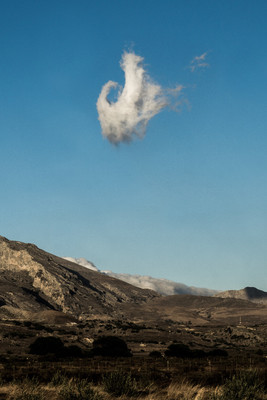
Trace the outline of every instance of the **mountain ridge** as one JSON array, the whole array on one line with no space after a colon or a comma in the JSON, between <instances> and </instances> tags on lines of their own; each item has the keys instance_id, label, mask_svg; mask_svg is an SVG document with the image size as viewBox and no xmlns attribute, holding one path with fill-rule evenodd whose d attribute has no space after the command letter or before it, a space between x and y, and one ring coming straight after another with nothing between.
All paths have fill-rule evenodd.
<instances>
[{"instance_id":1,"label":"mountain ridge","mask_svg":"<svg viewBox=\"0 0 267 400\"><path fill-rule=\"evenodd\" d=\"M238 290L229 290L221 292L218 293L214 295L215 297L226 298L233 298L237 299L246 300L256 303L267 304L267 292L261 290L254 287L245 287L245 288Z\"/></svg>"},{"instance_id":2,"label":"mountain ridge","mask_svg":"<svg viewBox=\"0 0 267 400\"><path fill-rule=\"evenodd\" d=\"M4 307L23 308L27 311L32 312L50 309L77 316L81 315L93 317L117 314L116 303L135 302L139 304L159 295L151 290L140 289L124 282L88 269L41 250L35 244L27 244L22 242L10 241L0 235L0 284L1 292L0 301L2 312Z\"/></svg>"},{"instance_id":3,"label":"mountain ridge","mask_svg":"<svg viewBox=\"0 0 267 400\"><path fill-rule=\"evenodd\" d=\"M117 320L138 323L151 324L155 326L173 321L179 324L185 324L189 321L196 325L223 325L231 323L235 324L240 317L248 323L261 323L267 321L267 305L259 304L243 299L227 298L211 296L198 296L186 294L163 296L149 289L141 289L123 281L64 259L40 249L34 244L12 241L0 236L0 318L5 319L42 319L63 321L84 320Z\"/></svg>"}]
</instances>

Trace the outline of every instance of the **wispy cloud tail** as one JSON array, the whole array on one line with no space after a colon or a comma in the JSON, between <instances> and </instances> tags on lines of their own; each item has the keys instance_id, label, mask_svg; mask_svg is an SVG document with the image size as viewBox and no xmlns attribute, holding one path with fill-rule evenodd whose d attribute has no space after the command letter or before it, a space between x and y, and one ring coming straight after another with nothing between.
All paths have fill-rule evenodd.
<instances>
[{"instance_id":1,"label":"wispy cloud tail","mask_svg":"<svg viewBox=\"0 0 267 400\"><path fill-rule=\"evenodd\" d=\"M206 60L208 53L207 51L199 56L194 57L190 64L189 68L190 68L192 72L196 71L198 69L202 69L210 67L209 66L209 64Z\"/></svg>"}]
</instances>

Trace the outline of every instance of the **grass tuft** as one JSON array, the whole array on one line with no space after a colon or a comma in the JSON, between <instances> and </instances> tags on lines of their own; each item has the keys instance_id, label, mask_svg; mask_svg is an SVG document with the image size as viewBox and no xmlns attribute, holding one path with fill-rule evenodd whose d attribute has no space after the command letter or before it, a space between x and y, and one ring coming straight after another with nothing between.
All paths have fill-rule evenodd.
<instances>
[{"instance_id":1,"label":"grass tuft","mask_svg":"<svg viewBox=\"0 0 267 400\"><path fill-rule=\"evenodd\" d=\"M220 391L220 393L214 393L210 400L259 400L263 399L264 393L264 385L258 374L256 370L249 370L245 371L240 371L230 379L227 379Z\"/></svg>"},{"instance_id":2,"label":"grass tuft","mask_svg":"<svg viewBox=\"0 0 267 400\"><path fill-rule=\"evenodd\" d=\"M65 400L102 400L103 398L100 394L96 393L92 388L90 384L86 379L78 380L72 380L72 379L63 385L59 392L59 395L60 399Z\"/></svg>"},{"instance_id":3,"label":"grass tuft","mask_svg":"<svg viewBox=\"0 0 267 400\"><path fill-rule=\"evenodd\" d=\"M130 373L126 373L121 371L114 371L114 372L104 375L103 379L103 383L104 389L107 393L111 394L117 397L124 395L129 396L137 396L138 394L137 385L136 381L132 376Z\"/></svg>"}]
</instances>

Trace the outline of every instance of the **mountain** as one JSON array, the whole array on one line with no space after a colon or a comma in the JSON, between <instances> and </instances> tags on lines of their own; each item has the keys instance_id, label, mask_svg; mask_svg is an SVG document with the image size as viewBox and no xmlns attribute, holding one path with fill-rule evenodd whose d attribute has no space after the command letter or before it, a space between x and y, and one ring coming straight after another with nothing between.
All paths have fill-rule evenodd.
<instances>
[{"instance_id":1,"label":"mountain","mask_svg":"<svg viewBox=\"0 0 267 400\"><path fill-rule=\"evenodd\" d=\"M211 296L217 293L217 291L211 289L192 287L194 286L188 286L184 284L175 282L162 278L154 278L150 276L136 275L120 273L115 273L111 271L100 271L93 263L89 261L84 258L63 257L67 260L71 261L88 268L94 270L96 270L105 274L129 283L137 287L145 289L150 289L159 293L160 294L165 296L179 294L189 294L199 296Z\"/></svg>"},{"instance_id":2,"label":"mountain","mask_svg":"<svg viewBox=\"0 0 267 400\"><path fill-rule=\"evenodd\" d=\"M212 297L184 294L168 296L162 296L156 292L149 289L142 289L120 280L95 270L95 266L91 263L89 268L77 264L71 261L43 251L33 244L12 241L0 236L0 319L41 321L49 324L56 323L74 322L78 320L122 321L129 323L139 323L160 328L172 321L179 324L190 323L200 325L214 325L236 324L241 316L244 323L262 323L267 321L267 305L255 303L246 299ZM256 298L260 291L254 290L246 290L250 298ZM88 263L83 260L83 264Z\"/></svg>"},{"instance_id":3,"label":"mountain","mask_svg":"<svg viewBox=\"0 0 267 400\"><path fill-rule=\"evenodd\" d=\"M0 236L0 316L21 316L44 311L62 312L70 316L95 318L102 317L120 317L119 305L125 302L128 304L133 303L140 305L159 295L151 290L141 289L122 281L93 270L83 267L72 262L41 250L33 244L12 241Z\"/></svg>"},{"instance_id":4,"label":"mountain","mask_svg":"<svg viewBox=\"0 0 267 400\"><path fill-rule=\"evenodd\" d=\"M257 303L266 304L267 304L267 292L258 289L254 287L245 287L244 289L238 290L230 290L222 292L215 294L216 297L225 298L230 298L246 300Z\"/></svg>"},{"instance_id":5,"label":"mountain","mask_svg":"<svg viewBox=\"0 0 267 400\"><path fill-rule=\"evenodd\" d=\"M127 311L128 319L133 320L136 322L148 321L156 323L159 321L171 321L184 324L189 322L195 325L235 325L239 324L241 317L244 324L248 324L263 323L267 323L267 306L263 304L254 303L250 301L240 299L203 296L185 295L174 295L170 296L162 296L150 300L142 306L142 313L138 312L138 306L134 304L122 304L122 311L127 307Z\"/></svg>"}]
</instances>

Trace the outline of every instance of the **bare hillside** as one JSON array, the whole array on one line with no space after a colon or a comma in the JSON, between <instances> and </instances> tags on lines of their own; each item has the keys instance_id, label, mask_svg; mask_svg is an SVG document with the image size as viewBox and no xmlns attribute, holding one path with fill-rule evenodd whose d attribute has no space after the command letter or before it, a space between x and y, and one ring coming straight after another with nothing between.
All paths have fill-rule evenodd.
<instances>
[{"instance_id":1,"label":"bare hillside","mask_svg":"<svg viewBox=\"0 0 267 400\"><path fill-rule=\"evenodd\" d=\"M35 312L47 310L55 310L78 317L85 316L93 318L101 316L115 316L120 314L118 305L126 302L140 304L160 295L150 290L140 289L122 281L88 269L46 252L34 245L8 240L0 235L0 287L1 291L0 300L0 314L13 314L22 316L26 312Z\"/></svg>"},{"instance_id":2,"label":"bare hillside","mask_svg":"<svg viewBox=\"0 0 267 400\"><path fill-rule=\"evenodd\" d=\"M222 292L215 294L215 297L226 298L230 298L246 300L257 303L267 304L267 292L258 289L254 287L246 287L246 288L239 290L230 290Z\"/></svg>"}]
</instances>

